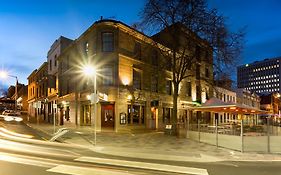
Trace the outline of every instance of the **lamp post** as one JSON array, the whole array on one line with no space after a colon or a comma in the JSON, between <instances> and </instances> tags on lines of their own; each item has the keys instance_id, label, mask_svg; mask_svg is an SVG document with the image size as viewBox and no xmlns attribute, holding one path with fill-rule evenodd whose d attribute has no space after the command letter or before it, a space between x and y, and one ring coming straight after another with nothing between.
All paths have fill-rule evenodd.
<instances>
[{"instance_id":1,"label":"lamp post","mask_svg":"<svg viewBox=\"0 0 281 175\"><path fill-rule=\"evenodd\" d=\"M15 90L15 111L17 111L17 100L18 92L16 91L18 91L17 87L18 83L18 79L17 76L11 75L6 72L2 71L1 73L0 71L0 77L3 78L11 77L16 79Z\"/></svg>"},{"instance_id":2,"label":"lamp post","mask_svg":"<svg viewBox=\"0 0 281 175\"><path fill-rule=\"evenodd\" d=\"M83 74L89 78L93 77L94 81L94 88L92 93L91 94L90 98L91 104L94 104L94 110L92 114L93 114L91 118L91 125L95 124L94 125L94 145L96 145L96 135L97 119L97 105L96 105L98 97L97 99L97 90L96 73L97 75L96 70L96 68L90 65L86 65L85 67L84 65L82 72L83 70Z\"/></svg>"}]
</instances>

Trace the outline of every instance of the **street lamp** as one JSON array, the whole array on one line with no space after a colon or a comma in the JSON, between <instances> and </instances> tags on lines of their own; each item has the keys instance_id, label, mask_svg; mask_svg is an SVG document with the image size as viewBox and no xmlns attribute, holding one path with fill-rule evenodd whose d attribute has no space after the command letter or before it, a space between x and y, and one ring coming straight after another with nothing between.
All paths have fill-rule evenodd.
<instances>
[{"instance_id":1,"label":"street lamp","mask_svg":"<svg viewBox=\"0 0 281 175\"><path fill-rule=\"evenodd\" d=\"M96 107L97 99L98 99L97 96L97 92L96 88L97 90L96 83L96 68L93 66L89 65L85 65L82 69L83 74L87 77L89 78L93 77L94 79L94 88L93 92L90 97L91 104L95 104L94 105L93 117L91 117L91 121L92 125L94 122L94 145L96 145L96 131L97 123L96 125L97 121L97 105Z\"/></svg>"},{"instance_id":2,"label":"street lamp","mask_svg":"<svg viewBox=\"0 0 281 175\"><path fill-rule=\"evenodd\" d=\"M2 71L0 73L0 77L6 79L7 77L11 77L16 79L15 90L15 111L17 111L17 98L18 94L17 90L18 80L17 76L11 75L6 72Z\"/></svg>"}]
</instances>

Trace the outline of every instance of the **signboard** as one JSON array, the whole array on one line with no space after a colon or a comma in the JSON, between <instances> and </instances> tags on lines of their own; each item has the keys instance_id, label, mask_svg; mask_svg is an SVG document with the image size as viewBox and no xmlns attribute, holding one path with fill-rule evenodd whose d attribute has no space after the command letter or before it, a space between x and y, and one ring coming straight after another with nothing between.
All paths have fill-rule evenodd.
<instances>
[{"instance_id":1,"label":"signboard","mask_svg":"<svg viewBox=\"0 0 281 175\"><path fill-rule=\"evenodd\" d=\"M126 125L126 113L122 112L121 114L120 112L120 124L124 125L125 123Z\"/></svg>"},{"instance_id":2,"label":"signboard","mask_svg":"<svg viewBox=\"0 0 281 175\"><path fill-rule=\"evenodd\" d=\"M37 104L37 108L41 109L41 101L38 101Z\"/></svg>"},{"instance_id":3,"label":"signboard","mask_svg":"<svg viewBox=\"0 0 281 175\"><path fill-rule=\"evenodd\" d=\"M53 104L53 108L56 109L57 109L57 104Z\"/></svg>"}]
</instances>

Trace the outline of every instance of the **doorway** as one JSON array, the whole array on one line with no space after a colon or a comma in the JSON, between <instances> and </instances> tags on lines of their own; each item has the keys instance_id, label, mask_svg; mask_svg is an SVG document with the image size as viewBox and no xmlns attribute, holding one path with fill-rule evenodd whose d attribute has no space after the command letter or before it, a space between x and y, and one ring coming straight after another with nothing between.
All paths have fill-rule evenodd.
<instances>
[{"instance_id":1,"label":"doorway","mask_svg":"<svg viewBox=\"0 0 281 175\"><path fill-rule=\"evenodd\" d=\"M115 116L114 113L114 105L112 104L108 104L106 105L101 105L101 127L103 128L114 129Z\"/></svg>"}]
</instances>

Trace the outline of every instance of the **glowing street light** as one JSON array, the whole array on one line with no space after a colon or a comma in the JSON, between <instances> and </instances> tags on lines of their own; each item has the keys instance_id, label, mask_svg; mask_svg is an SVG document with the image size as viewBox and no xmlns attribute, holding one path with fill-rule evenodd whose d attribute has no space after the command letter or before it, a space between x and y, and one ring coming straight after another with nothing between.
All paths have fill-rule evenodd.
<instances>
[{"instance_id":1,"label":"glowing street light","mask_svg":"<svg viewBox=\"0 0 281 175\"><path fill-rule=\"evenodd\" d=\"M94 105L94 109L93 114L91 118L91 123L93 124L94 122L94 145L96 145L96 126L97 120L96 122L97 118L97 105L96 107L97 99L97 95L96 78L96 68L94 66L90 65L85 65L82 69L83 74L89 78L92 77L94 78L94 87L93 92L94 90L93 95L91 99L91 96L87 97L88 98L90 99L92 105L93 103Z\"/></svg>"}]
</instances>

